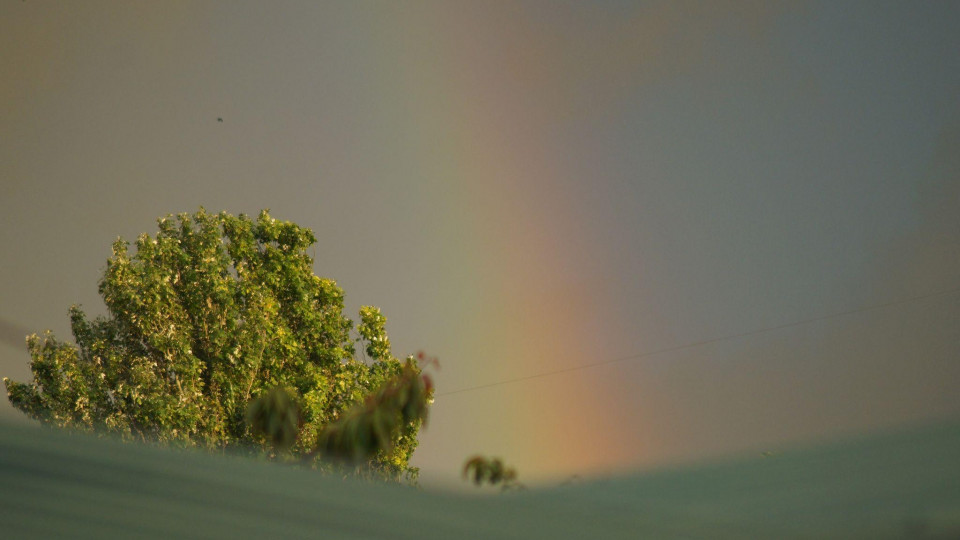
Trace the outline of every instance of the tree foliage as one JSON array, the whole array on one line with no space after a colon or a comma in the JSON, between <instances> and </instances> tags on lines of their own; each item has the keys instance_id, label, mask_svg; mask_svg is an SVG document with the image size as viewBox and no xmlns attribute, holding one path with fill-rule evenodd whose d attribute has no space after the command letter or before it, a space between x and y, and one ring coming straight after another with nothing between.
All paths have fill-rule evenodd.
<instances>
[{"instance_id":1,"label":"tree foliage","mask_svg":"<svg viewBox=\"0 0 960 540\"><path fill-rule=\"evenodd\" d=\"M394 444L394 434L402 431L404 425L418 425L426 420L432 387L430 379L421 374L412 360L408 358L400 375L393 378L338 420L327 425L319 434L315 452L350 463L361 463L375 457L378 453L391 450Z\"/></svg>"},{"instance_id":2,"label":"tree foliage","mask_svg":"<svg viewBox=\"0 0 960 540\"><path fill-rule=\"evenodd\" d=\"M51 335L27 337L33 380L25 384L4 379L11 403L30 416L50 424L116 432L125 437L220 449L236 446L254 446L304 459L317 455L316 450L339 448L327 427L345 419L348 409L378 400L384 402L401 386L420 385L422 404L430 397L413 359L403 363L392 356L382 313L375 307L363 306L357 327L343 314L344 294L334 281L315 276L306 249L316 241L312 232L293 223L275 220L264 210L255 221L243 215L210 214L203 211L161 218L156 236L140 235L132 255L127 242L117 239L98 288L110 315L90 320L77 305L69 309L75 346ZM371 467L393 478L406 471L426 409L410 415L389 408L389 422L379 418L373 433L381 444L371 451L367 445L361 453ZM356 359L355 344L363 345L367 359Z\"/></svg>"},{"instance_id":3,"label":"tree foliage","mask_svg":"<svg viewBox=\"0 0 960 540\"><path fill-rule=\"evenodd\" d=\"M511 489L525 489L524 485L517 481L517 473L515 468L507 466L500 458L487 458L479 455L469 458L465 463L462 474L464 479L471 478L475 485L480 486L485 483L495 486L500 485L502 492Z\"/></svg>"}]
</instances>

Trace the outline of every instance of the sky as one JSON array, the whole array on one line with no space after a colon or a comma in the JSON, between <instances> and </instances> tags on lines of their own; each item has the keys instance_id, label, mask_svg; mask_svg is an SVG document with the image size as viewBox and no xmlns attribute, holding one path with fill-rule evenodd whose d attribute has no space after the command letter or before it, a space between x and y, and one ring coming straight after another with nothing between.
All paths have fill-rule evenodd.
<instances>
[{"instance_id":1,"label":"sky","mask_svg":"<svg viewBox=\"0 0 960 540\"><path fill-rule=\"evenodd\" d=\"M262 2L51 2L32 0L0 4L0 292L0 375L23 381L30 377L23 335L48 329L69 339L68 307L76 302L92 315L106 313L96 289L113 241L155 231L157 217L199 209L256 215L261 208L316 232L315 273L338 281L353 317L361 304L381 307L397 357L423 350L440 358L436 401L414 459L427 482L456 483L462 463L476 453L502 457L533 485L714 459L960 416L960 105L960 4L953 2ZM0 417L18 415L4 400Z\"/></svg>"}]
</instances>

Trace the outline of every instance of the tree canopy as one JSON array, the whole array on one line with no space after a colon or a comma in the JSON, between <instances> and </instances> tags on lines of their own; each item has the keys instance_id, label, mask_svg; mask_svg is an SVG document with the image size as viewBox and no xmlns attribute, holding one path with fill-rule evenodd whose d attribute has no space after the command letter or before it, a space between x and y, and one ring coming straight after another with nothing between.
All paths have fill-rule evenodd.
<instances>
[{"instance_id":1,"label":"tree canopy","mask_svg":"<svg viewBox=\"0 0 960 540\"><path fill-rule=\"evenodd\" d=\"M98 288L110 315L90 320L77 305L69 309L75 344L59 340L50 333L27 337L33 380L25 384L4 379L10 400L16 408L45 423L118 433L123 437L221 449L252 446L305 459L345 446L338 430L355 418L366 418L365 431L357 436L376 435L378 444L349 452L390 478L416 472L407 464L416 444L430 389L412 358L403 363L392 355L383 315L376 307L362 306L357 326L343 314L344 292L333 280L315 276L306 249L317 240L312 232L293 223L276 220L263 210L255 221L245 215L211 214L201 208L197 213L160 218L156 236L139 235L132 255L127 242L117 239ZM363 416L364 403L394 404L384 412ZM272 429L270 415L281 419ZM358 360L356 344L366 355Z\"/></svg>"}]
</instances>

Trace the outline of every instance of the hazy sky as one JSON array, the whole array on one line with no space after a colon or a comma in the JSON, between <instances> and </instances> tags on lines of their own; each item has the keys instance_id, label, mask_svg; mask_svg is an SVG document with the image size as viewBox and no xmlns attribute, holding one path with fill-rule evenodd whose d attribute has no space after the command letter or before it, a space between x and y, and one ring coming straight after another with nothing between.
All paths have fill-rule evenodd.
<instances>
[{"instance_id":1,"label":"hazy sky","mask_svg":"<svg viewBox=\"0 0 960 540\"><path fill-rule=\"evenodd\" d=\"M522 479L545 480L685 462L960 414L960 2L739 2L54 2L32 1L0 4L0 318L0 374L24 381L29 374L22 334L47 329L69 338L68 306L78 302L95 315L105 312L96 290L113 239L156 231L156 217L198 209L255 214L261 207L316 231L315 272L342 285L352 314L363 303L382 307L398 357L423 349L442 359L433 416L414 459L428 479L453 480L466 457L478 452L501 456L519 468ZM705 341L709 343L582 369L569 369ZM808 324L711 341L810 319ZM918 297L922 299L820 319ZM15 415L4 399L0 414Z\"/></svg>"}]
</instances>

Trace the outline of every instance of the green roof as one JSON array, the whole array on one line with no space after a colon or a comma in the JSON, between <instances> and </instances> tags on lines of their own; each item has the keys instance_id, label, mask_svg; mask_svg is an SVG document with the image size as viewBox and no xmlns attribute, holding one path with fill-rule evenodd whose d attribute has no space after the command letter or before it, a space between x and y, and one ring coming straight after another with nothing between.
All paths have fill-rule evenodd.
<instances>
[{"instance_id":1,"label":"green roof","mask_svg":"<svg viewBox=\"0 0 960 540\"><path fill-rule=\"evenodd\" d=\"M479 496L341 480L278 464L243 458L123 443L108 439L13 423L0 424L0 537L7 538L387 538L448 539L471 538L592 538L960 538L960 422L949 422L765 457L758 455L720 464L579 483L558 488Z\"/></svg>"}]
</instances>

